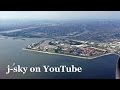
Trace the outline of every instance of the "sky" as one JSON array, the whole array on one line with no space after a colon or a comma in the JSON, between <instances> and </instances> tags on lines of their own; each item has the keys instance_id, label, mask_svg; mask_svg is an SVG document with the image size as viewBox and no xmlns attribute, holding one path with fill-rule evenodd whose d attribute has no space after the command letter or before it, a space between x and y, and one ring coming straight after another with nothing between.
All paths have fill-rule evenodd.
<instances>
[{"instance_id":1,"label":"sky","mask_svg":"<svg viewBox=\"0 0 120 90\"><path fill-rule=\"evenodd\" d=\"M16 19L24 20L27 19L31 19L35 20L33 19L42 20L72 20L87 19L120 19L120 11L0 11L0 20Z\"/></svg>"}]
</instances>

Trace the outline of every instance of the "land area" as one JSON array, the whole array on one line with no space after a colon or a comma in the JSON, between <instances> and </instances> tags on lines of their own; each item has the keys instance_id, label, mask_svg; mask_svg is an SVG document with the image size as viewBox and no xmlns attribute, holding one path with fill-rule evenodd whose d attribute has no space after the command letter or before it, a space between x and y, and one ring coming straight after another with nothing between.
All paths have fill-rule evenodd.
<instances>
[{"instance_id":1,"label":"land area","mask_svg":"<svg viewBox=\"0 0 120 90\"><path fill-rule=\"evenodd\" d=\"M23 21L25 22L11 21L15 23L13 23L9 22L0 24L0 35L4 37L13 37L13 39L19 39L26 40L23 38L50 38L45 40L34 42L31 44L25 47L24 50L34 51L39 52L53 54L61 55L65 55L74 57L91 59L105 55L113 53L119 55L120 55L120 20L105 20L101 19L103 20L91 20L71 21Z\"/></svg>"},{"instance_id":2,"label":"land area","mask_svg":"<svg viewBox=\"0 0 120 90\"><path fill-rule=\"evenodd\" d=\"M95 41L104 42L113 41L117 39L119 40L120 38L120 20L82 20L78 21L23 21L12 21L10 22L6 21L6 23L0 23L0 35L9 37L32 38L55 38L53 37L59 38L70 39L86 41ZM10 23L13 22L15 23Z\"/></svg>"},{"instance_id":3,"label":"land area","mask_svg":"<svg viewBox=\"0 0 120 90\"><path fill-rule=\"evenodd\" d=\"M111 54L115 54L119 55L120 53L120 42L117 41L105 43L98 43L87 41L77 41L73 40L59 39L46 39L48 40L43 40L39 42L33 43L29 45L25 48L23 50L38 52L50 54L54 54L67 56L81 58L88 59L92 59L106 55Z\"/></svg>"}]
</instances>

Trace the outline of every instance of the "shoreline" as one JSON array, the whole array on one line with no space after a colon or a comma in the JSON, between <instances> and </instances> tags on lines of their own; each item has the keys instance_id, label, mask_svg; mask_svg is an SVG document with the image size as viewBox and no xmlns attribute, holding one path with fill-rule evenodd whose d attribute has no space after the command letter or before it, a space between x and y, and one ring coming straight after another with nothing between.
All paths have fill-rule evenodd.
<instances>
[{"instance_id":1,"label":"shoreline","mask_svg":"<svg viewBox=\"0 0 120 90\"><path fill-rule=\"evenodd\" d=\"M120 56L118 54L114 53L107 53L99 56L91 57L84 57L71 55L63 54L56 53L48 52L40 51L28 49L23 48L22 50L29 51L37 52L49 54L58 55L65 56L78 58L85 59L89 59L89 60L98 58L104 56L112 54L113 54Z\"/></svg>"}]
</instances>

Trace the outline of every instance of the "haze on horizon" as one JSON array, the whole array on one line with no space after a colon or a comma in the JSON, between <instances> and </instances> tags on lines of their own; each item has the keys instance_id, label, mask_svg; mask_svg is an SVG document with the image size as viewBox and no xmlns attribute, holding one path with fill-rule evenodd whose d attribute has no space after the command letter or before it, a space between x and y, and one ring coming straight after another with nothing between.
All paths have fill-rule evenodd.
<instances>
[{"instance_id":1,"label":"haze on horizon","mask_svg":"<svg viewBox=\"0 0 120 90\"><path fill-rule=\"evenodd\" d=\"M89 19L120 19L120 11L0 11L0 20L15 20L17 19L22 20L74 20Z\"/></svg>"}]
</instances>

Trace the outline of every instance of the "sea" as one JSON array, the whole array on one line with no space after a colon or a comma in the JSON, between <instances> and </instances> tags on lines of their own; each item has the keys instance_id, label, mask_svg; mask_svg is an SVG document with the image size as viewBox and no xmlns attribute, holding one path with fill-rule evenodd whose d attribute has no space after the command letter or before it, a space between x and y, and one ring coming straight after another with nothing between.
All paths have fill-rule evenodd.
<instances>
[{"instance_id":1,"label":"sea","mask_svg":"<svg viewBox=\"0 0 120 90\"><path fill-rule=\"evenodd\" d=\"M116 63L119 57L117 55L113 54L104 56L89 60L87 59L77 58L73 57L63 56L48 54L43 53L26 51L22 50L22 48L24 48L28 45L34 42L37 42L44 39L38 38L25 38L25 40L19 38L17 39L10 37L1 37L0 40L0 79L115 79L116 65ZM18 65L22 66L23 67L40 67L43 65L48 65L53 67L57 67L61 65L64 65L69 66L73 65L77 67L82 67L82 72L30 72L28 71L24 74L20 72L11 72L8 74L6 74L7 70L7 66L10 65L12 69L13 62L16 65L14 67Z\"/></svg>"}]
</instances>

